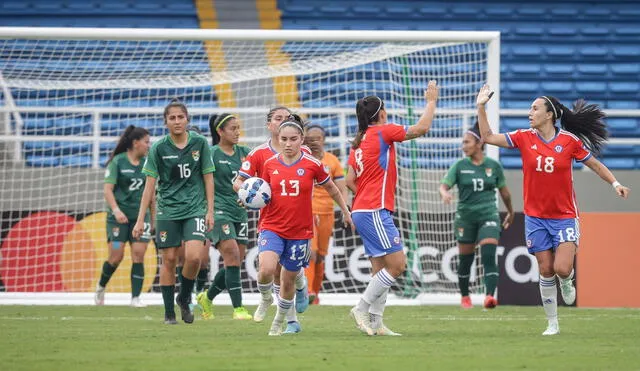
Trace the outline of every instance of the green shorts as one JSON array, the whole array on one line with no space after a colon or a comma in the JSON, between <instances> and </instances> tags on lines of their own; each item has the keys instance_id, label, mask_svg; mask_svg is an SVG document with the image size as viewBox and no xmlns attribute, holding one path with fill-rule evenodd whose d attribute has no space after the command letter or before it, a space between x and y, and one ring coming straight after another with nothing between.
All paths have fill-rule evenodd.
<instances>
[{"instance_id":1,"label":"green shorts","mask_svg":"<svg viewBox=\"0 0 640 371\"><path fill-rule=\"evenodd\" d=\"M215 221L213 230L207 234L207 238L212 241L212 245L215 247L220 241L235 239L239 245L248 245L248 222L231 222L222 220L220 221Z\"/></svg>"},{"instance_id":2,"label":"green shorts","mask_svg":"<svg viewBox=\"0 0 640 371\"><path fill-rule=\"evenodd\" d=\"M151 238L151 227L149 213L145 217L143 235L138 239L134 239L132 233L134 227L136 222L135 220L122 224L107 217L106 225L107 239L108 242L114 242L114 241L126 243L127 242L133 243L134 242L149 242Z\"/></svg>"},{"instance_id":3,"label":"green shorts","mask_svg":"<svg viewBox=\"0 0 640 371\"><path fill-rule=\"evenodd\" d=\"M499 218L495 218L480 220L464 220L466 219L456 217L454 224L456 240L460 243L468 244L475 243L487 238L494 238L499 241L501 230L501 223Z\"/></svg>"},{"instance_id":4,"label":"green shorts","mask_svg":"<svg viewBox=\"0 0 640 371\"><path fill-rule=\"evenodd\" d=\"M204 216L200 217L194 217L178 220L157 220L156 225L156 246L160 249L177 247L181 246L183 241L189 241L193 240L202 241L206 241L206 226Z\"/></svg>"}]
</instances>

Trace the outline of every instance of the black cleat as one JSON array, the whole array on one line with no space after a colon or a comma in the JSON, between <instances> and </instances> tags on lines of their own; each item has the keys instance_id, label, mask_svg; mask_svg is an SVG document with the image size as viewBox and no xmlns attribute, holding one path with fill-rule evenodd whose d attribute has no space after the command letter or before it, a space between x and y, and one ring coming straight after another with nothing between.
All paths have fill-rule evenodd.
<instances>
[{"instance_id":1,"label":"black cleat","mask_svg":"<svg viewBox=\"0 0 640 371\"><path fill-rule=\"evenodd\" d=\"M169 315L165 315L164 324L171 325L176 325L177 323L176 319L175 314L171 316Z\"/></svg>"},{"instance_id":2,"label":"black cleat","mask_svg":"<svg viewBox=\"0 0 640 371\"><path fill-rule=\"evenodd\" d=\"M188 302L181 300L180 295L176 295L176 304L179 306L181 314L182 319L185 323L189 324L193 323L194 319L194 316L191 310Z\"/></svg>"}]
</instances>

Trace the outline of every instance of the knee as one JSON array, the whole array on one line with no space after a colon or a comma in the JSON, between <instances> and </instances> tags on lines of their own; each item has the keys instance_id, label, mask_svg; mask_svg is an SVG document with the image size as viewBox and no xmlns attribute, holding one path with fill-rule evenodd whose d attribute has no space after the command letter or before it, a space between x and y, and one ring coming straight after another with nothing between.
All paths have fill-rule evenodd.
<instances>
[{"instance_id":1,"label":"knee","mask_svg":"<svg viewBox=\"0 0 640 371\"><path fill-rule=\"evenodd\" d=\"M555 271L553 265L549 264L545 264L543 265L539 265L539 272L541 276L548 278L554 276L556 272Z\"/></svg>"},{"instance_id":2,"label":"knee","mask_svg":"<svg viewBox=\"0 0 640 371\"><path fill-rule=\"evenodd\" d=\"M164 256L163 259L163 265L166 267L171 268L175 268L176 264L177 264L178 260L175 256Z\"/></svg>"},{"instance_id":3,"label":"knee","mask_svg":"<svg viewBox=\"0 0 640 371\"><path fill-rule=\"evenodd\" d=\"M393 266L387 267L386 269L390 275L391 274L394 278L396 278L403 274L406 270L406 262L403 261L402 264L398 264Z\"/></svg>"},{"instance_id":4,"label":"knee","mask_svg":"<svg viewBox=\"0 0 640 371\"><path fill-rule=\"evenodd\" d=\"M573 268L570 265L566 264L557 263L555 264L554 265L554 270L555 272L559 277L564 278L569 277L571 273Z\"/></svg>"}]
</instances>

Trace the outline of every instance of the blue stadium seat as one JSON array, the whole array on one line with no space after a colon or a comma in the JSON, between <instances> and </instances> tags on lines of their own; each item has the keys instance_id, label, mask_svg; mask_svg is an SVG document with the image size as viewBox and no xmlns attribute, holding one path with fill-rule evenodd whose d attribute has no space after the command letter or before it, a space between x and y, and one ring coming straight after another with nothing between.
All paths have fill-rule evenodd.
<instances>
[{"instance_id":1,"label":"blue stadium seat","mask_svg":"<svg viewBox=\"0 0 640 371\"><path fill-rule=\"evenodd\" d=\"M44 117L32 116L23 117L23 128L22 135L55 135L55 130L53 126L52 120Z\"/></svg>"},{"instance_id":2,"label":"blue stadium seat","mask_svg":"<svg viewBox=\"0 0 640 371\"><path fill-rule=\"evenodd\" d=\"M40 156L46 156L44 157L54 156L54 149L56 146L57 142L45 141L38 141L36 142L30 141L23 143L23 151L27 157L31 155Z\"/></svg>"},{"instance_id":3,"label":"blue stadium seat","mask_svg":"<svg viewBox=\"0 0 640 371\"><path fill-rule=\"evenodd\" d=\"M101 130L101 136L117 136L121 135L123 131L126 126L126 123L120 119L116 118L104 118L100 120Z\"/></svg>"},{"instance_id":4,"label":"blue stadium seat","mask_svg":"<svg viewBox=\"0 0 640 371\"><path fill-rule=\"evenodd\" d=\"M557 77L565 79L571 78L575 70L575 66L571 64L546 64L542 67L547 76L552 77Z\"/></svg>"},{"instance_id":5,"label":"blue stadium seat","mask_svg":"<svg viewBox=\"0 0 640 371\"><path fill-rule=\"evenodd\" d=\"M607 92L606 82L576 82L576 90L579 95L589 97L590 100L599 99L605 96Z\"/></svg>"},{"instance_id":6,"label":"blue stadium seat","mask_svg":"<svg viewBox=\"0 0 640 371\"><path fill-rule=\"evenodd\" d=\"M83 116L79 117L68 117L52 118L52 124L55 129L55 135L91 135L93 130L92 120L90 116Z\"/></svg>"},{"instance_id":7,"label":"blue stadium seat","mask_svg":"<svg viewBox=\"0 0 640 371\"><path fill-rule=\"evenodd\" d=\"M541 74L541 68L540 64L525 64L515 63L510 65L511 72L513 73L514 78L539 78Z\"/></svg>"},{"instance_id":8,"label":"blue stadium seat","mask_svg":"<svg viewBox=\"0 0 640 371\"><path fill-rule=\"evenodd\" d=\"M578 31L575 27L561 26L552 26L547 29L547 34L554 39L561 38L565 39L563 38L578 37Z\"/></svg>"},{"instance_id":9,"label":"blue stadium seat","mask_svg":"<svg viewBox=\"0 0 640 371\"><path fill-rule=\"evenodd\" d=\"M54 167L59 165L59 157L55 156L49 156L32 155L26 156L25 165L31 167Z\"/></svg>"},{"instance_id":10,"label":"blue stadium seat","mask_svg":"<svg viewBox=\"0 0 640 371\"><path fill-rule=\"evenodd\" d=\"M608 67L606 64L578 64L577 69L580 75L584 75L584 78L603 78L603 79L607 77ZM578 77L581 78L581 76Z\"/></svg>"},{"instance_id":11,"label":"blue stadium seat","mask_svg":"<svg viewBox=\"0 0 640 371\"><path fill-rule=\"evenodd\" d=\"M63 156L72 155L90 155L92 147L92 143L78 142L68 142L63 141L59 142L53 142L53 146L52 151L53 155Z\"/></svg>"},{"instance_id":12,"label":"blue stadium seat","mask_svg":"<svg viewBox=\"0 0 640 371\"><path fill-rule=\"evenodd\" d=\"M635 165L636 161L634 158L629 157L627 158L605 158L601 161L609 168L615 170L630 170L635 169Z\"/></svg>"},{"instance_id":13,"label":"blue stadium seat","mask_svg":"<svg viewBox=\"0 0 640 371\"><path fill-rule=\"evenodd\" d=\"M501 157L500 160L502 164L505 169L521 169L522 167L522 161L520 157L510 156L508 157L504 156L506 157Z\"/></svg>"},{"instance_id":14,"label":"blue stadium seat","mask_svg":"<svg viewBox=\"0 0 640 371\"><path fill-rule=\"evenodd\" d=\"M614 64L608 65L614 77L620 77L621 79L625 79L631 77L637 77L640 73L640 64L636 63L627 63L623 64Z\"/></svg>"},{"instance_id":15,"label":"blue stadium seat","mask_svg":"<svg viewBox=\"0 0 640 371\"><path fill-rule=\"evenodd\" d=\"M640 102L634 100L634 101L612 100L608 100L605 106L605 107L611 109L636 109L640 108Z\"/></svg>"},{"instance_id":16,"label":"blue stadium seat","mask_svg":"<svg viewBox=\"0 0 640 371\"><path fill-rule=\"evenodd\" d=\"M526 118L517 117L508 117L500 119L500 131L503 132L507 131L511 131L527 127L528 123Z\"/></svg>"},{"instance_id":17,"label":"blue stadium seat","mask_svg":"<svg viewBox=\"0 0 640 371\"><path fill-rule=\"evenodd\" d=\"M111 153L115 148L118 142L114 141L112 142L101 142L99 146L99 150L101 155L110 155Z\"/></svg>"},{"instance_id":18,"label":"blue stadium seat","mask_svg":"<svg viewBox=\"0 0 640 371\"><path fill-rule=\"evenodd\" d=\"M85 155L69 155L60 157L60 167L79 167L86 168L92 166L92 157Z\"/></svg>"},{"instance_id":19,"label":"blue stadium seat","mask_svg":"<svg viewBox=\"0 0 640 371\"><path fill-rule=\"evenodd\" d=\"M640 127L638 124L638 119L634 118L615 117L611 117L606 120L610 131L613 136L619 136L623 137L634 136L640 136Z\"/></svg>"}]
</instances>

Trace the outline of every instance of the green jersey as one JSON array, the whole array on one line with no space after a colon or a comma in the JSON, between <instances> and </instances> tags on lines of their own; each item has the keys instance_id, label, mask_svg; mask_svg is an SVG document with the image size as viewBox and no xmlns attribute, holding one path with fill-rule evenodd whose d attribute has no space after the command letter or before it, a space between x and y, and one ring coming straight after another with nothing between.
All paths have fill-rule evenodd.
<instances>
[{"instance_id":1,"label":"green jersey","mask_svg":"<svg viewBox=\"0 0 640 371\"><path fill-rule=\"evenodd\" d=\"M491 218L495 218L498 212L497 207L495 190L504 187L506 184L503 170L501 164L490 158L485 157L483 163L479 165L473 164L470 158L464 158L456 162L449 170L442 183L452 187L457 184L459 196L459 201L457 209L458 216L463 219L468 219L485 220Z\"/></svg>"},{"instance_id":2,"label":"green jersey","mask_svg":"<svg viewBox=\"0 0 640 371\"><path fill-rule=\"evenodd\" d=\"M126 151L115 156L109 163L105 172L105 183L114 185L113 191L116 203L120 209L127 217L131 221L137 219L140 204L146 178L142 171L144 161L144 157L137 166L130 163ZM107 205L108 219L115 222L115 218L109 205Z\"/></svg>"},{"instance_id":3,"label":"green jersey","mask_svg":"<svg viewBox=\"0 0 640 371\"><path fill-rule=\"evenodd\" d=\"M216 168L214 176L215 190L215 203L214 210L215 220L235 222L247 222L248 217L245 209L238 204L238 198L237 194L233 189L233 184L243 161L250 151L248 147L237 145L233 146L234 155L227 155L217 144L211 148L213 162Z\"/></svg>"},{"instance_id":4,"label":"green jersey","mask_svg":"<svg viewBox=\"0 0 640 371\"><path fill-rule=\"evenodd\" d=\"M203 175L214 172L215 167L212 161L210 148L205 138L199 134L189 131L187 145L182 149L177 148L168 134L152 145L142 171L146 175L158 179L157 194L157 220L180 220L193 217L201 217L206 214L207 206Z\"/></svg>"}]
</instances>

